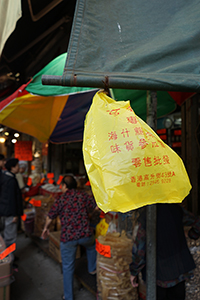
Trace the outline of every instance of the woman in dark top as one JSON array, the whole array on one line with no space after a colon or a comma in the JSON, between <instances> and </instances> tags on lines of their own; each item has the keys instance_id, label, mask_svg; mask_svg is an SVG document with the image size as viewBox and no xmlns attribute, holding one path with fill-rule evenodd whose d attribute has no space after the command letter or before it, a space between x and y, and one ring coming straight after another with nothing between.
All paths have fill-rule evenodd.
<instances>
[{"instance_id":1,"label":"woman in dark top","mask_svg":"<svg viewBox=\"0 0 200 300\"><path fill-rule=\"evenodd\" d=\"M95 240L89 226L89 222L88 209L96 209L96 203L94 198L83 192L76 189L77 185L76 180L71 176L66 175L61 182L63 194L56 199L49 212L42 235L44 239L48 233L48 227L53 219L59 216L61 223L61 241L60 245L62 261L64 290L65 299L69 300L73 300L73 278L77 245L81 245L85 246L87 255L88 265L88 270L90 274L95 274L96 270L96 259Z\"/></svg>"}]
</instances>

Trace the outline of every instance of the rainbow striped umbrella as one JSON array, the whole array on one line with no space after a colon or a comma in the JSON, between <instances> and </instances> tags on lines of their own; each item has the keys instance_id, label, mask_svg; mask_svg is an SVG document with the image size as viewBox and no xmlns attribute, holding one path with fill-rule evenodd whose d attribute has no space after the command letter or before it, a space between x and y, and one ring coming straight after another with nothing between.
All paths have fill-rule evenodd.
<instances>
[{"instance_id":1,"label":"rainbow striped umbrella","mask_svg":"<svg viewBox=\"0 0 200 300\"><path fill-rule=\"evenodd\" d=\"M67 54L65 53L56 58L38 73L28 83L23 85L9 97L0 102L0 122L1 124L35 137L42 142L50 141L54 143L63 143L68 142L81 141L83 136L83 128L85 116L91 104L93 97L97 90L98 89L74 87L52 86L44 86L41 82L41 78L43 74L58 75L62 75Z\"/></svg>"}]
</instances>

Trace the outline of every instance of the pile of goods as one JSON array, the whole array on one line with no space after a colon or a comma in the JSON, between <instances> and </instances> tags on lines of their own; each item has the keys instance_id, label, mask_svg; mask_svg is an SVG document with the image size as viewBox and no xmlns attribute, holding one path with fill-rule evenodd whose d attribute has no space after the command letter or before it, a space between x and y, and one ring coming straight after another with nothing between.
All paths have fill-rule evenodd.
<instances>
[{"instance_id":1,"label":"pile of goods","mask_svg":"<svg viewBox=\"0 0 200 300\"><path fill-rule=\"evenodd\" d=\"M31 173L34 174L41 174L42 172L42 162L40 158L34 158L34 159L31 164L32 169Z\"/></svg>"},{"instance_id":2,"label":"pile of goods","mask_svg":"<svg viewBox=\"0 0 200 300\"><path fill-rule=\"evenodd\" d=\"M127 237L125 231L122 231L121 236L119 232L108 233L104 236L99 236L97 240L97 278L98 300L138 300L138 296L137 289L132 287L130 280L130 276L129 265L132 260L132 240ZM108 249L110 249L110 254L108 254Z\"/></svg>"},{"instance_id":3,"label":"pile of goods","mask_svg":"<svg viewBox=\"0 0 200 300\"><path fill-rule=\"evenodd\" d=\"M52 197L56 198L57 197L62 194L62 192L59 186L58 186L51 184L47 183L47 184L41 186L40 190L40 194L45 196L52 195Z\"/></svg>"},{"instance_id":4,"label":"pile of goods","mask_svg":"<svg viewBox=\"0 0 200 300\"><path fill-rule=\"evenodd\" d=\"M58 193L62 191L61 190L59 186L47 183L48 184L46 184L42 186L41 185L41 189L43 189L47 191L55 193L58 192Z\"/></svg>"}]
</instances>

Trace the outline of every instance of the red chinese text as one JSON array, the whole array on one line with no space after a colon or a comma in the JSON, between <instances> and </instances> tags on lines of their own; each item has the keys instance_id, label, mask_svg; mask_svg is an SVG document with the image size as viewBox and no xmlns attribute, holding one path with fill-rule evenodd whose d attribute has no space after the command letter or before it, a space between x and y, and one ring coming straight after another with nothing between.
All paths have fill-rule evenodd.
<instances>
[{"instance_id":1,"label":"red chinese text","mask_svg":"<svg viewBox=\"0 0 200 300\"><path fill-rule=\"evenodd\" d=\"M129 151L133 151L134 147L133 146L133 142L132 141L128 141L124 143L126 145L126 149Z\"/></svg>"},{"instance_id":2,"label":"red chinese text","mask_svg":"<svg viewBox=\"0 0 200 300\"><path fill-rule=\"evenodd\" d=\"M153 165L152 164L151 157L146 157L142 160L144 160L145 167L149 167Z\"/></svg>"},{"instance_id":3,"label":"red chinese text","mask_svg":"<svg viewBox=\"0 0 200 300\"><path fill-rule=\"evenodd\" d=\"M131 117L127 117L127 119L128 123L135 124L137 124L137 118L134 116L129 116Z\"/></svg>"},{"instance_id":4,"label":"red chinese text","mask_svg":"<svg viewBox=\"0 0 200 300\"><path fill-rule=\"evenodd\" d=\"M142 148L140 149L144 149L148 144L145 139L140 139L139 142L139 146Z\"/></svg>"},{"instance_id":5,"label":"red chinese text","mask_svg":"<svg viewBox=\"0 0 200 300\"><path fill-rule=\"evenodd\" d=\"M117 136L116 131L114 131L109 133L108 134L109 140L116 140L117 138Z\"/></svg>"},{"instance_id":6,"label":"red chinese text","mask_svg":"<svg viewBox=\"0 0 200 300\"><path fill-rule=\"evenodd\" d=\"M176 176L174 171L168 171L170 172L155 173L151 173L142 175L132 176L131 178L131 182L136 184L137 187L141 187L150 186L157 184L164 184L171 183L172 181L172 177L175 176Z\"/></svg>"},{"instance_id":7,"label":"red chinese text","mask_svg":"<svg viewBox=\"0 0 200 300\"><path fill-rule=\"evenodd\" d=\"M133 111L130 105L127 109L127 110L132 111Z\"/></svg>"},{"instance_id":8,"label":"red chinese text","mask_svg":"<svg viewBox=\"0 0 200 300\"><path fill-rule=\"evenodd\" d=\"M156 142L152 142L152 148L159 147L158 143L155 141Z\"/></svg>"},{"instance_id":9,"label":"red chinese text","mask_svg":"<svg viewBox=\"0 0 200 300\"><path fill-rule=\"evenodd\" d=\"M136 167L140 167L142 163L140 158L138 157L136 158L132 158L132 164Z\"/></svg>"},{"instance_id":10,"label":"red chinese text","mask_svg":"<svg viewBox=\"0 0 200 300\"><path fill-rule=\"evenodd\" d=\"M121 152L120 148L118 144L114 144L116 145L113 145L109 148L111 148L111 152L113 153L117 153Z\"/></svg>"},{"instance_id":11,"label":"red chinese text","mask_svg":"<svg viewBox=\"0 0 200 300\"><path fill-rule=\"evenodd\" d=\"M168 155L163 155L163 164L170 164Z\"/></svg>"},{"instance_id":12,"label":"red chinese text","mask_svg":"<svg viewBox=\"0 0 200 300\"><path fill-rule=\"evenodd\" d=\"M113 109L109 111L110 110L107 111L109 114L110 115L116 116L119 115L120 108L118 109Z\"/></svg>"},{"instance_id":13,"label":"red chinese text","mask_svg":"<svg viewBox=\"0 0 200 300\"><path fill-rule=\"evenodd\" d=\"M161 165L162 164L161 159L159 156L154 156L154 166L159 165Z\"/></svg>"},{"instance_id":14,"label":"red chinese text","mask_svg":"<svg viewBox=\"0 0 200 300\"><path fill-rule=\"evenodd\" d=\"M129 133L130 131L126 128L127 129L123 129L121 133L123 136L124 137L129 137Z\"/></svg>"},{"instance_id":15,"label":"red chinese text","mask_svg":"<svg viewBox=\"0 0 200 300\"><path fill-rule=\"evenodd\" d=\"M134 130L136 135L144 135L143 131L141 127L135 127Z\"/></svg>"},{"instance_id":16,"label":"red chinese text","mask_svg":"<svg viewBox=\"0 0 200 300\"><path fill-rule=\"evenodd\" d=\"M146 135L147 139L150 140L150 137L153 137L153 134L149 132L147 132Z\"/></svg>"}]
</instances>

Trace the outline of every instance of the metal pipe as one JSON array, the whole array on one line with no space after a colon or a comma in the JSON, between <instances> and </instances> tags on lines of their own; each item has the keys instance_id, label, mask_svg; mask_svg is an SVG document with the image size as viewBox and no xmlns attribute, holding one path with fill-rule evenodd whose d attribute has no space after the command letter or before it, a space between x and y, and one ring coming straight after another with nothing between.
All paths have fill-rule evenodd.
<instances>
[{"instance_id":1,"label":"metal pipe","mask_svg":"<svg viewBox=\"0 0 200 300\"><path fill-rule=\"evenodd\" d=\"M38 13L35 15L34 15L32 7L31 0L28 0L28 4L32 20L35 22L42 18L45 15L60 3L64 0L54 0L50 3L43 9Z\"/></svg>"},{"instance_id":2,"label":"metal pipe","mask_svg":"<svg viewBox=\"0 0 200 300\"><path fill-rule=\"evenodd\" d=\"M45 85L56 85L60 86L64 85L62 83L62 76L45 75L44 75L42 75L42 84Z\"/></svg>"},{"instance_id":3,"label":"metal pipe","mask_svg":"<svg viewBox=\"0 0 200 300\"><path fill-rule=\"evenodd\" d=\"M146 214L146 300L156 300L156 218L157 220L156 213L156 204L152 205L148 205L147 207ZM157 128L157 93L154 91L147 91L147 124L154 130L158 129Z\"/></svg>"},{"instance_id":4,"label":"metal pipe","mask_svg":"<svg viewBox=\"0 0 200 300\"><path fill-rule=\"evenodd\" d=\"M156 79L152 80L147 75L143 74L139 75L127 75L119 73L114 75L110 73L104 74L87 75L83 74L79 75L74 75L70 74L71 70L68 70L69 74L67 74L65 69L62 76L46 75L42 75L42 85L54 85L71 86L86 87L105 88L105 82L107 78L108 80L106 86L109 88L130 89L145 90L154 90L158 88L163 91L180 91L180 86L176 86L160 79ZM194 87L191 86L190 88L183 86L181 90L183 92L194 92ZM162 88L160 86L162 81Z\"/></svg>"}]
</instances>

